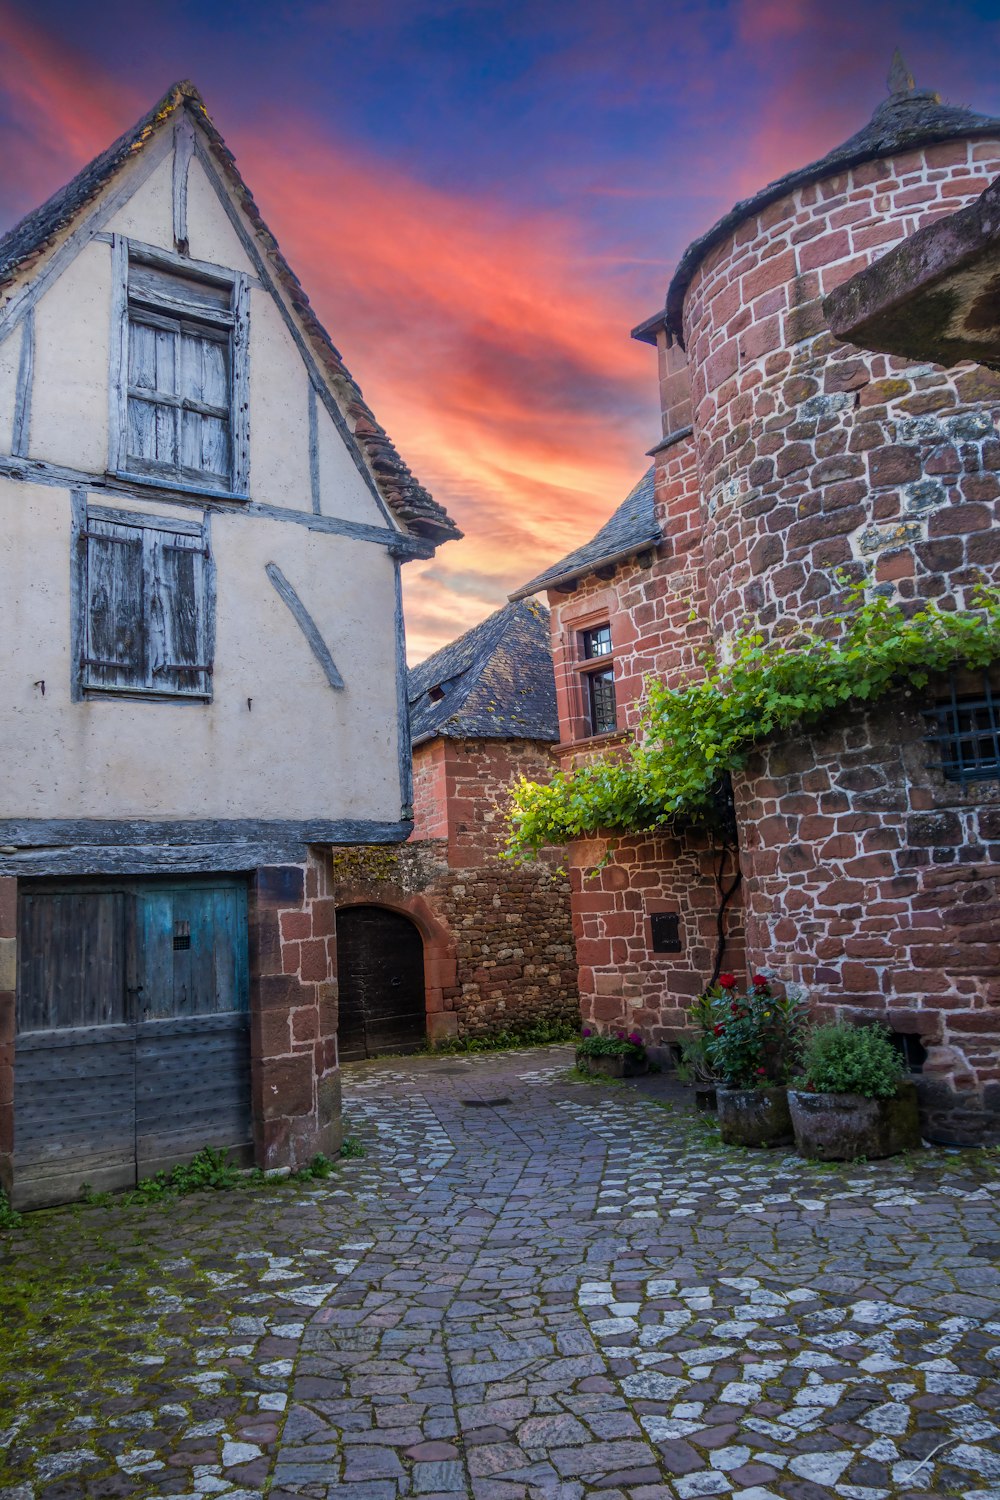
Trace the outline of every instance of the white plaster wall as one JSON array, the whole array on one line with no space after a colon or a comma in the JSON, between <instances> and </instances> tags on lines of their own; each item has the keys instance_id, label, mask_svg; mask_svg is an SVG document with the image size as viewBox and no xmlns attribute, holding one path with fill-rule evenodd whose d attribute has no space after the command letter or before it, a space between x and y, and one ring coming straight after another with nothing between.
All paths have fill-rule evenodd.
<instances>
[{"instance_id":1,"label":"white plaster wall","mask_svg":"<svg viewBox=\"0 0 1000 1500\"><path fill-rule=\"evenodd\" d=\"M110 217L104 227L107 232L116 232L150 244L173 249L172 168L172 151L167 151L165 157L146 180L137 187L123 207Z\"/></svg>"},{"instance_id":2,"label":"white plaster wall","mask_svg":"<svg viewBox=\"0 0 1000 1500\"><path fill-rule=\"evenodd\" d=\"M217 562L218 614L213 703L96 698L73 704L70 697L70 496L65 490L0 479L0 518L8 544L0 553L0 694L7 710L0 718L0 761L4 768L1 816L29 818L366 818L396 820L399 816L392 563L382 548L284 523L237 515L213 516L213 548ZM263 571L267 561L276 562L310 610L346 682L345 691L332 691L298 626Z\"/></svg>"},{"instance_id":3,"label":"white plaster wall","mask_svg":"<svg viewBox=\"0 0 1000 1500\"><path fill-rule=\"evenodd\" d=\"M250 393L250 494L255 501L311 511L308 414L308 378L305 365L269 292L255 289L251 292L249 373Z\"/></svg>"},{"instance_id":4,"label":"white plaster wall","mask_svg":"<svg viewBox=\"0 0 1000 1500\"><path fill-rule=\"evenodd\" d=\"M323 514L375 526L386 526L388 523L326 408L318 401L317 429L321 508Z\"/></svg>"},{"instance_id":5,"label":"white plaster wall","mask_svg":"<svg viewBox=\"0 0 1000 1500\"><path fill-rule=\"evenodd\" d=\"M29 457L102 475L107 467L109 352L111 304L111 246L91 241L40 297L36 306L34 375L32 391Z\"/></svg>"},{"instance_id":6,"label":"white plaster wall","mask_svg":"<svg viewBox=\"0 0 1000 1500\"><path fill-rule=\"evenodd\" d=\"M22 337L22 331L19 325L0 344L0 453L9 454L11 450L13 419Z\"/></svg>"},{"instance_id":7,"label":"white plaster wall","mask_svg":"<svg viewBox=\"0 0 1000 1500\"><path fill-rule=\"evenodd\" d=\"M193 258L212 262L255 275L255 267L220 202L216 190L198 159L193 156L189 166L187 207L189 250Z\"/></svg>"}]
</instances>

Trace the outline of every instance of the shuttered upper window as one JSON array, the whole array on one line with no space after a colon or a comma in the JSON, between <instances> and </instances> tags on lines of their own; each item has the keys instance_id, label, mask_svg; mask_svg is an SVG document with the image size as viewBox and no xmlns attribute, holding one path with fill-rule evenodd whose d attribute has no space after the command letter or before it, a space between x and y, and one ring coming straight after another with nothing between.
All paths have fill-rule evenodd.
<instances>
[{"instance_id":1,"label":"shuttered upper window","mask_svg":"<svg viewBox=\"0 0 1000 1500\"><path fill-rule=\"evenodd\" d=\"M78 535L81 612L77 633L80 650L80 686L85 690L209 698L211 694L211 563L207 536L194 526L189 530L170 530L159 524L139 524L90 513Z\"/></svg>"},{"instance_id":2,"label":"shuttered upper window","mask_svg":"<svg viewBox=\"0 0 1000 1500\"><path fill-rule=\"evenodd\" d=\"M223 269L183 262L147 247L116 241L120 290L117 338L117 368L112 369L112 469L131 478L189 489L244 496L248 480L247 369L247 278Z\"/></svg>"}]
</instances>

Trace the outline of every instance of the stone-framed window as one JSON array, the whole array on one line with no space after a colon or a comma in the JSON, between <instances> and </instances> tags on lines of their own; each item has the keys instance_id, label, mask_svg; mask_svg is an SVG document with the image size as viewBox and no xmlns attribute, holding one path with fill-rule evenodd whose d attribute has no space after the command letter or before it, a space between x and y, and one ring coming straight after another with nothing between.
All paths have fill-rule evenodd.
<instances>
[{"instance_id":1,"label":"stone-framed window","mask_svg":"<svg viewBox=\"0 0 1000 1500\"><path fill-rule=\"evenodd\" d=\"M618 729L618 718L615 685L613 645L609 620L582 629L578 634L579 650L579 669L588 729L591 736L613 733Z\"/></svg>"}]
</instances>

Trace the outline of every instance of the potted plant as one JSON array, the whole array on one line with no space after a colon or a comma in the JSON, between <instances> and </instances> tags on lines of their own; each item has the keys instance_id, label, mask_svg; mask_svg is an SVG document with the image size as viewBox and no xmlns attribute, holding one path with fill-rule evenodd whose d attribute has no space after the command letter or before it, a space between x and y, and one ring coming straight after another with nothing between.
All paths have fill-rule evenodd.
<instances>
[{"instance_id":1,"label":"potted plant","mask_svg":"<svg viewBox=\"0 0 1000 1500\"><path fill-rule=\"evenodd\" d=\"M916 1085L908 1078L904 1061L893 1046L887 1029L877 1024L858 1026L841 1023L819 1026L809 1034L804 1047L802 1075L788 1094L797 1150L804 1157L821 1160L881 1159L921 1145Z\"/></svg>"},{"instance_id":2,"label":"potted plant","mask_svg":"<svg viewBox=\"0 0 1000 1500\"><path fill-rule=\"evenodd\" d=\"M576 1050L577 1065L584 1071L596 1075L619 1077L637 1076L648 1072L648 1060L645 1047L638 1033L627 1034L621 1030L612 1034L604 1034L585 1028Z\"/></svg>"},{"instance_id":3,"label":"potted plant","mask_svg":"<svg viewBox=\"0 0 1000 1500\"><path fill-rule=\"evenodd\" d=\"M791 1144L793 1134L787 1099L787 1083L797 1060L802 1028L802 1002L774 995L767 976L755 975L745 995L738 992L735 974L722 974L711 1003L715 1018L707 1051L712 1066L724 1085L717 1090L720 1136L725 1144L760 1147Z\"/></svg>"},{"instance_id":4,"label":"potted plant","mask_svg":"<svg viewBox=\"0 0 1000 1500\"><path fill-rule=\"evenodd\" d=\"M716 985L699 996L687 1013L694 1029L694 1035L682 1039L679 1044L679 1057L676 1067L676 1075L680 1082L693 1085L696 1110L703 1112L714 1112L717 1107L717 1078L708 1052L714 1033L715 1017L713 1003L722 994Z\"/></svg>"}]
</instances>

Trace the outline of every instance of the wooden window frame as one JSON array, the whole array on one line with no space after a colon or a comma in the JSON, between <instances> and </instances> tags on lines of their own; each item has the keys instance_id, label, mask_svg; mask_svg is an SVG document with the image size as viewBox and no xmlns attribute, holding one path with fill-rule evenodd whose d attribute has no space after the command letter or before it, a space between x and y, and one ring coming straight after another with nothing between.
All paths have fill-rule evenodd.
<instances>
[{"instance_id":1,"label":"wooden window frame","mask_svg":"<svg viewBox=\"0 0 1000 1500\"><path fill-rule=\"evenodd\" d=\"M595 614L573 622L574 664L579 694L580 720L586 731L584 738L601 739L621 732L615 670L616 654L613 637L611 611L603 610ZM594 719L592 678L610 671L615 700L615 726L611 729L596 729ZM586 654L586 636L607 627L610 641L610 651L591 657Z\"/></svg>"},{"instance_id":2,"label":"wooden window frame","mask_svg":"<svg viewBox=\"0 0 1000 1500\"><path fill-rule=\"evenodd\" d=\"M216 570L211 545L211 518L207 514L197 522L89 504L83 494L74 494L72 523L71 620L72 699L77 702L98 698L123 698L154 702L166 701L207 704L213 700L216 603ZM90 658L91 623L90 550L93 523L113 525L135 531L141 541L143 592L141 619L142 633L142 681L120 684L94 680L94 672L100 665ZM151 650L157 630L153 623L163 581L160 569L165 540L168 536L188 538L193 545L181 549L197 553L201 559L196 606L199 662L190 664L156 663ZM156 679L170 673L183 678L190 674L190 688L175 680L159 685Z\"/></svg>"},{"instance_id":3,"label":"wooden window frame","mask_svg":"<svg viewBox=\"0 0 1000 1500\"><path fill-rule=\"evenodd\" d=\"M109 380L109 475L133 484L188 494L242 501L249 500L250 464L249 427L249 338L250 280L245 273L183 256L116 234L111 237L112 275L112 320ZM130 329L134 312L142 323L174 327L226 342L228 351L229 409L210 407L183 397L155 402L228 420L230 465L228 477L151 460L141 461L129 456L129 380ZM178 286L176 297L161 288L130 294L130 271L144 267L228 292L228 306L200 302L184 295L185 288Z\"/></svg>"}]
</instances>

